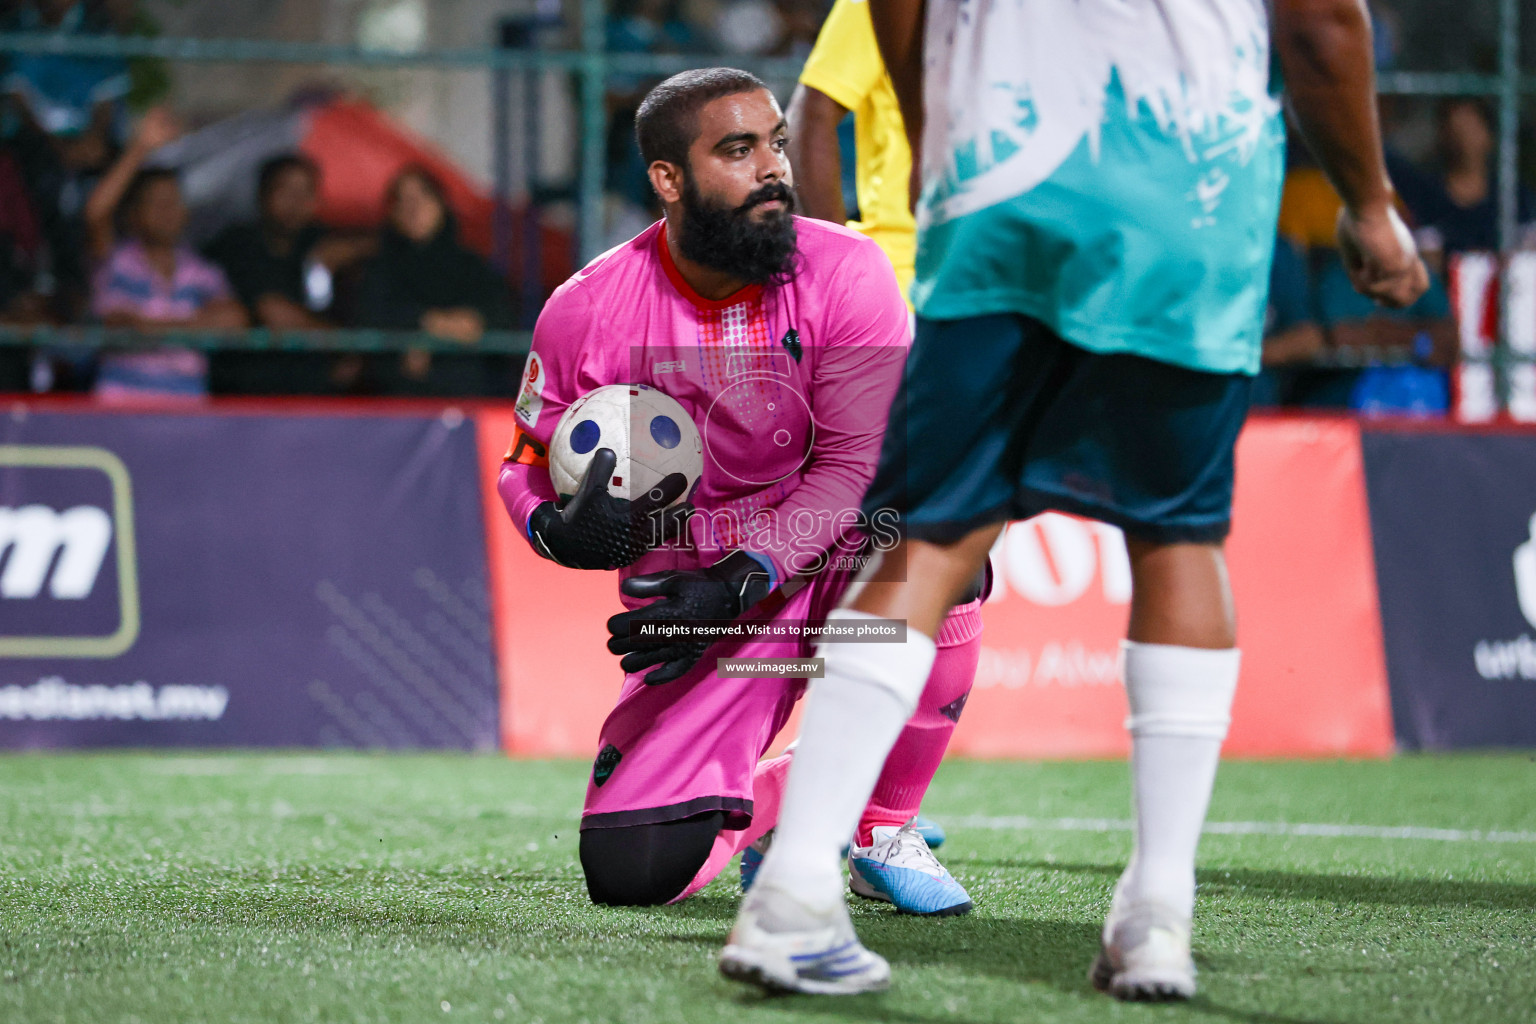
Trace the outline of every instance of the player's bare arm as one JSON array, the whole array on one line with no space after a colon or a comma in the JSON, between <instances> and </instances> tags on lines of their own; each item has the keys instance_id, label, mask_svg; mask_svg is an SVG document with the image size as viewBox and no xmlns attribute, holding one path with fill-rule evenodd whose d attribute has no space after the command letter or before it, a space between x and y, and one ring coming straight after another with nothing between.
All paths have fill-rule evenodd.
<instances>
[{"instance_id":1,"label":"player's bare arm","mask_svg":"<svg viewBox=\"0 0 1536 1024\"><path fill-rule=\"evenodd\" d=\"M1339 219L1339 242L1351 280L1358 291L1388 306L1406 307L1428 288L1428 274L1408 232L1393 208L1393 191L1384 163L1377 113L1370 19L1363 0L1274 0L1274 45L1280 60L1292 110L1302 132L1345 205Z\"/></svg>"},{"instance_id":2,"label":"player's bare arm","mask_svg":"<svg viewBox=\"0 0 1536 1024\"><path fill-rule=\"evenodd\" d=\"M840 224L848 219L843 199L841 156L837 129L848 110L822 91L802 84L796 87L786 112L786 119L795 128L789 144L788 155L795 172L799 200L802 212L807 216Z\"/></svg>"},{"instance_id":3,"label":"player's bare arm","mask_svg":"<svg viewBox=\"0 0 1536 1024\"><path fill-rule=\"evenodd\" d=\"M879 49L897 97L912 155L912 180L911 195L914 205L921 186L921 145L924 123L922 83L923 57L923 31L926 9L926 0L869 0L871 18Z\"/></svg>"}]
</instances>

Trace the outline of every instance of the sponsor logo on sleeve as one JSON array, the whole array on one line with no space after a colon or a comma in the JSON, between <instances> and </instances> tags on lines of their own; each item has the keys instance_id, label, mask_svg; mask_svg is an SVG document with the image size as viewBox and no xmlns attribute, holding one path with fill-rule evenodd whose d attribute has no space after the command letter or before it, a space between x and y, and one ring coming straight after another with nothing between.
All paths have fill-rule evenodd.
<instances>
[{"instance_id":1,"label":"sponsor logo on sleeve","mask_svg":"<svg viewBox=\"0 0 1536 1024\"><path fill-rule=\"evenodd\" d=\"M541 358L537 352L530 352L523 376L522 384L515 406L516 416L525 424L530 427L536 426L543 406L543 393L546 381L546 375Z\"/></svg>"}]
</instances>

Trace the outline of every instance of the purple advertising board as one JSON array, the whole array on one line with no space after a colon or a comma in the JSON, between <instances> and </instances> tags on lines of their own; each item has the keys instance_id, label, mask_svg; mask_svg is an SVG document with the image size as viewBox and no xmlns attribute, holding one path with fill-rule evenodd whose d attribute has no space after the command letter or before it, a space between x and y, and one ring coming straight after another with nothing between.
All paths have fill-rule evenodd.
<instances>
[{"instance_id":1,"label":"purple advertising board","mask_svg":"<svg viewBox=\"0 0 1536 1024\"><path fill-rule=\"evenodd\" d=\"M1382 432L1366 432L1363 446L1394 727L1399 747L1410 749L1536 745L1536 499L1536 434Z\"/></svg>"},{"instance_id":2,"label":"purple advertising board","mask_svg":"<svg viewBox=\"0 0 1536 1024\"><path fill-rule=\"evenodd\" d=\"M106 745L344 747L493 749L498 745L497 692L490 636L485 547L473 422L456 409L373 415L216 410L184 413L46 411L18 404L0 419L0 746L16 748Z\"/></svg>"}]
</instances>

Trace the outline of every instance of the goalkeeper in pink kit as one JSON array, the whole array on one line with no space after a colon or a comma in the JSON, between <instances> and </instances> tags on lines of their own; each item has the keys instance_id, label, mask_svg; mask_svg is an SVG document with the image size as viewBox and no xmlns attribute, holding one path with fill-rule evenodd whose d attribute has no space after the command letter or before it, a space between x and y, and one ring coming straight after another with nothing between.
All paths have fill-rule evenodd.
<instances>
[{"instance_id":1,"label":"goalkeeper in pink kit","mask_svg":"<svg viewBox=\"0 0 1536 1024\"><path fill-rule=\"evenodd\" d=\"M609 620L610 645L625 674L618 702L603 726L583 812L579 855L593 902L651 906L684 898L706 885L740 851L744 888L769 841L792 754L761 761L806 686L804 678L733 678L716 674L720 657L793 659L811 654L812 640L642 641L631 638L640 623L751 618L816 625L836 606L866 554L882 541L881 523L860 512L909 346L908 314L890 263L875 243L841 226L796 217L783 114L763 83L745 72L720 68L681 73L653 89L636 116L638 141L666 219L592 262L555 292L539 318L517 405L518 425L498 482L505 507L541 555L571 568L620 571L625 611ZM852 841L849 865L855 892L919 914L964 914L971 899L935 858L912 822L970 690L978 657L982 587L979 582L950 614L936 639L938 654L917 712L893 750ZM608 495L614 457L600 447L576 496L558 497L548 474L548 444L564 409L593 388L616 383L646 384L673 397L692 415L704 438L704 473L687 506L660 511L687 486L679 475L632 501Z\"/></svg>"}]
</instances>

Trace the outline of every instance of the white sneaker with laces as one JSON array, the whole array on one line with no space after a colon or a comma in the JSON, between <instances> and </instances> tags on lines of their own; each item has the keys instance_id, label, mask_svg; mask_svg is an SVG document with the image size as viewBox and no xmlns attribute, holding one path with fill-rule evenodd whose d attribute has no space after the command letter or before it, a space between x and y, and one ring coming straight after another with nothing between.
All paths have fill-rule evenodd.
<instances>
[{"instance_id":1,"label":"white sneaker with laces","mask_svg":"<svg viewBox=\"0 0 1536 1024\"><path fill-rule=\"evenodd\" d=\"M752 984L771 992L797 992L810 994L843 995L884 990L889 985L890 969L885 959L861 946L841 898L829 914L819 914L798 901L794 896L766 881L753 887L742 903L735 926L719 959L719 968L725 977Z\"/></svg>"},{"instance_id":2,"label":"white sneaker with laces","mask_svg":"<svg viewBox=\"0 0 1536 1024\"><path fill-rule=\"evenodd\" d=\"M1136 901L1123 897L1118 885L1103 931L1101 949L1090 971L1090 979L1096 988L1123 1000L1158 1001L1190 999L1196 992L1196 970L1191 953L1191 923L1189 918L1164 903L1150 900Z\"/></svg>"},{"instance_id":3,"label":"white sneaker with laces","mask_svg":"<svg viewBox=\"0 0 1536 1024\"><path fill-rule=\"evenodd\" d=\"M938 861L916 826L914 818L899 827L878 826L873 829L871 846L852 848L848 857L851 890L857 895L890 903L903 912L927 916L956 916L969 913L974 907L967 892Z\"/></svg>"}]
</instances>

